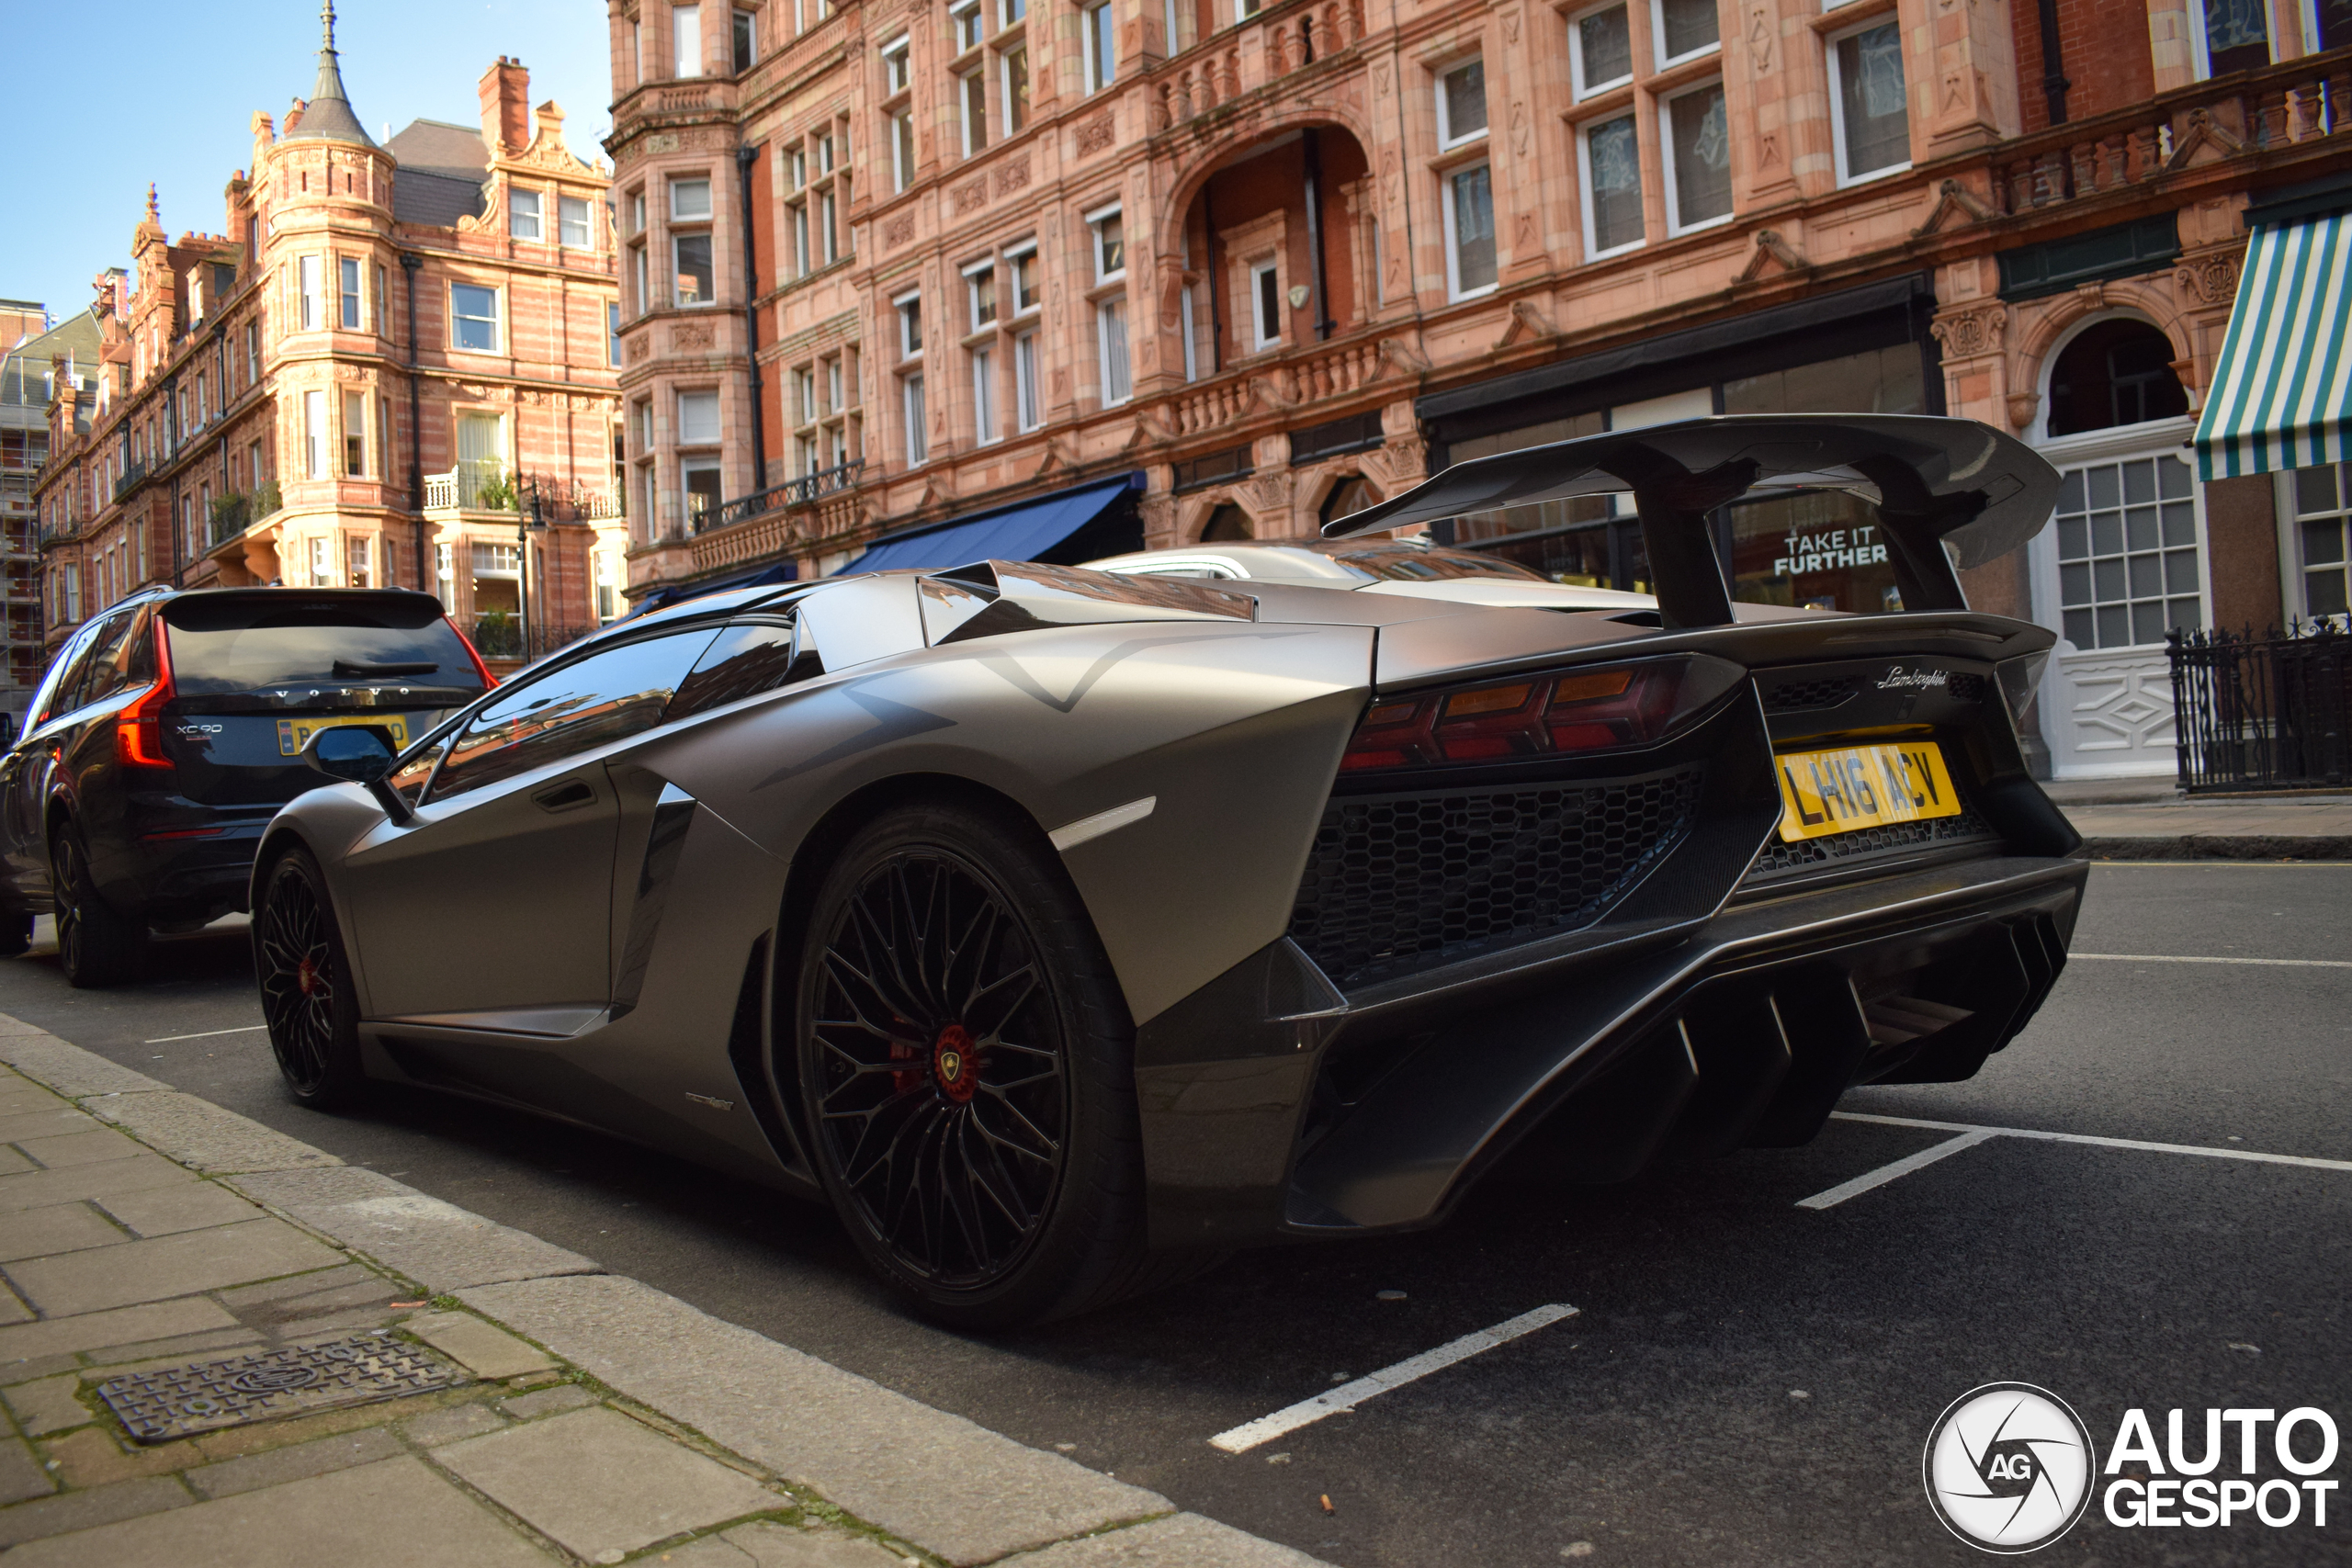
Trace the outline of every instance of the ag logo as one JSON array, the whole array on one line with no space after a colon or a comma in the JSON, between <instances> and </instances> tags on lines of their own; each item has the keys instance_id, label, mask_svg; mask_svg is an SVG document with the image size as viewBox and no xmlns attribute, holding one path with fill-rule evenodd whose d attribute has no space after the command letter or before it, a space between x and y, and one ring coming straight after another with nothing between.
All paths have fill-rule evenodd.
<instances>
[{"instance_id":1,"label":"ag logo","mask_svg":"<svg viewBox=\"0 0 2352 1568\"><path fill-rule=\"evenodd\" d=\"M2033 1551L2059 1539L2081 1517L2089 1501L2097 1458L2086 1428L2063 1400L2034 1385L2006 1382L1975 1388L1947 1407L1929 1433L1923 1461L1926 1490L1939 1519L1963 1541L1993 1553L2014 1554Z\"/></svg>"}]
</instances>

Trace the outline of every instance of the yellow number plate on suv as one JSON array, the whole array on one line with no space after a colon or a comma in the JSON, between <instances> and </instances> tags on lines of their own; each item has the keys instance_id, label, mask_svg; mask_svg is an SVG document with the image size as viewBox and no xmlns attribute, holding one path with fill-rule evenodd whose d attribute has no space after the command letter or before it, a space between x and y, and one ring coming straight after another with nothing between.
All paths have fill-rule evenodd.
<instances>
[{"instance_id":1,"label":"yellow number plate on suv","mask_svg":"<svg viewBox=\"0 0 2352 1568\"><path fill-rule=\"evenodd\" d=\"M395 753L406 749L408 739L404 717L393 715L355 715L312 719L281 718L277 720L277 739L281 755L298 756L313 735L325 728L354 725L375 725L387 728L391 738L391 747Z\"/></svg>"},{"instance_id":2,"label":"yellow number plate on suv","mask_svg":"<svg viewBox=\"0 0 2352 1568\"><path fill-rule=\"evenodd\" d=\"M1783 754L1776 758L1785 809L1779 829L1782 840L1792 842L1875 827L1957 815L1962 809L1937 742L1920 740Z\"/></svg>"}]
</instances>

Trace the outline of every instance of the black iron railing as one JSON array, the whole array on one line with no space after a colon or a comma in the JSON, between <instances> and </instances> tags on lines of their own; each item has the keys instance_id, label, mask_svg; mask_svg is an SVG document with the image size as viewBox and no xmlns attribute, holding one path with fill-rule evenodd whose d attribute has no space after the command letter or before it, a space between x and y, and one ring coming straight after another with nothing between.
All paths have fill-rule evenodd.
<instances>
[{"instance_id":1,"label":"black iron railing","mask_svg":"<svg viewBox=\"0 0 2352 1568\"><path fill-rule=\"evenodd\" d=\"M853 489L860 478L865 460L846 461L709 509L693 519L694 532L707 531L791 506L807 504L828 495Z\"/></svg>"},{"instance_id":2,"label":"black iron railing","mask_svg":"<svg viewBox=\"0 0 2352 1568\"><path fill-rule=\"evenodd\" d=\"M2177 631L2168 637L2180 788L2190 793L2352 785L2352 636L2335 621L2293 622L2284 631Z\"/></svg>"},{"instance_id":3,"label":"black iron railing","mask_svg":"<svg viewBox=\"0 0 2352 1568\"><path fill-rule=\"evenodd\" d=\"M596 625L561 626L531 625L527 629L522 618L512 614L494 613L478 616L470 629L471 641L485 660L536 660L566 647L599 628Z\"/></svg>"}]
</instances>

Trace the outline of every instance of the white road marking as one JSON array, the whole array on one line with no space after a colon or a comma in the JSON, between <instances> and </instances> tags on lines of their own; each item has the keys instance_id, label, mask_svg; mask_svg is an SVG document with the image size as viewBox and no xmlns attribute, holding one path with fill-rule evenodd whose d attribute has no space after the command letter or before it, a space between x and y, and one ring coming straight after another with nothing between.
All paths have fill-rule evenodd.
<instances>
[{"instance_id":1,"label":"white road marking","mask_svg":"<svg viewBox=\"0 0 2352 1568\"><path fill-rule=\"evenodd\" d=\"M1555 1303L1542 1306L1489 1328L1473 1332L1440 1347L1213 1437L1209 1444L1226 1452L1240 1453L1336 1413L1351 1410L1363 1402L1557 1321L1575 1315L1578 1308Z\"/></svg>"},{"instance_id":2,"label":"white road marking","mask_svg":"<svg viewBox=\"0 0 2352 1568\"><path fill-rule=\"evenodd\" d=\"M1817 1210L1826 1209L1883 1184L1906 1175L1997 1135L1993 1129L1978 1129L1944 1141L1798 1201L1797 1207Z\"/></svg>"},{"instance_id":3,"label":"white road marking","mask_svg":"<svg viewBox=\"0 0 2352 1568\"><path fill-rule=\"evenodd\" d=\"M2069 954L2070 959L2144 963L2208 964L2275 966L2352 968L2352 961L2302 960L2222 956L2146 955L2074 953Z\"/></svg>"},{"instance_id":4,"label":"white road marking","mask_svg":"<svg viewBox=\"0 0 2352 1568\"><path fill-rule=\"evenodd\" d=\"M153 1039L141 1042L147 1043L167 1043L266 1030L266 1024L220 1030Z\"/></svg>"},{"instance_id":5,"label":"white road marking","mask_svg":"<svg viewBox=\"0 0 2352 1568\"><path fill-rule=\"evenodd\" d=\"M1981 1133L1986 1135L2067 1143L2096 1146L2293 1166L2309 1168L2352 1171L2352 1160L2284 1155L2250 1150L2181 1145L2032 1129L1990 1126L1857 1112L1833 1111L1833 1119L1958 1133Z\"/></svg>"}]
</instances>

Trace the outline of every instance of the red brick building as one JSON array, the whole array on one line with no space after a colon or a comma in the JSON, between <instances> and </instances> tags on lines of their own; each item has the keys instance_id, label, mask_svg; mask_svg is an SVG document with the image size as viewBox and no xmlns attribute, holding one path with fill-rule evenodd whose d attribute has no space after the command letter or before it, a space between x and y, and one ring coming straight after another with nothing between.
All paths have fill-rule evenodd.
<instances>
[{"instance_id":1,"label":"red brick building","mask_svg":"<svg viewBox=\"0 0 2352 1568\"><path fill-rule=\"evenodd\" d=\"M93 411L69 392L51 408L51 462L38 487L51 646L87 615L146 584L403 585L436 592L494 659L542 652L620 613L622 529L616 498L615 277L605 175L568 152L557 105L529 108L526 69L503 57L481 78L479 127L419 121L379 147L346 101L333 45L331 6L316 88L277 125L255 114L253 164L227 183L221 231L169 239L151 188L128 284L101 280L102 368Z\"/></svg>"}]
</instances>

